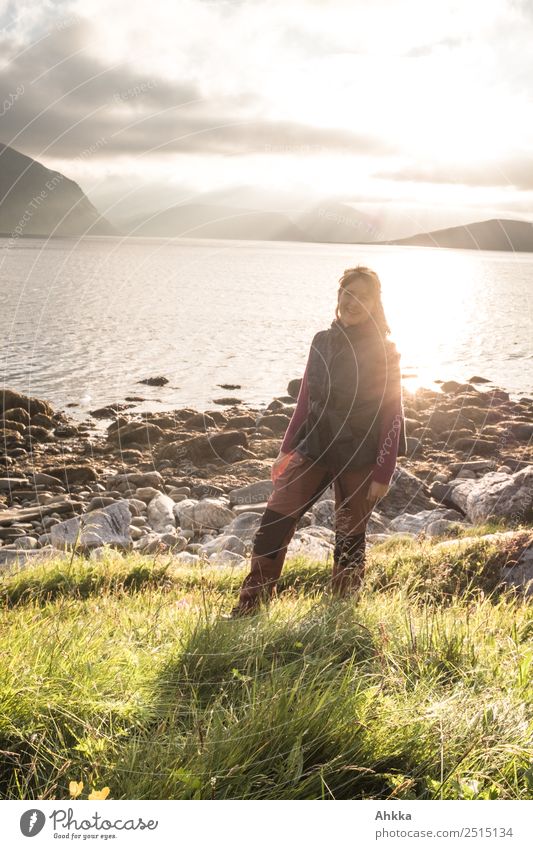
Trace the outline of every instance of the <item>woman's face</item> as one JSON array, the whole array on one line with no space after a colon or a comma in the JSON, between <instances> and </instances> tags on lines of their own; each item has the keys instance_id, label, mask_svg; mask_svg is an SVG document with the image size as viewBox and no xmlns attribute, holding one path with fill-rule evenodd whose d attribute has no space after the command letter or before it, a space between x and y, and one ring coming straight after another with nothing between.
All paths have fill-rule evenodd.
<instances>
[{"instance_id":1,"label":"woman's face","mask_svg":"<svg viewBox=\"0 0 533 849\"><path fill-rule=\"evenodd\" d=\"M346 325L354 325L359 324L367 320L371 315L373 310L375 298L368 284L362 280L356 280L346 286L340 289L338 300L338 309L341 321Z\"/></svg>"}]
</instances>

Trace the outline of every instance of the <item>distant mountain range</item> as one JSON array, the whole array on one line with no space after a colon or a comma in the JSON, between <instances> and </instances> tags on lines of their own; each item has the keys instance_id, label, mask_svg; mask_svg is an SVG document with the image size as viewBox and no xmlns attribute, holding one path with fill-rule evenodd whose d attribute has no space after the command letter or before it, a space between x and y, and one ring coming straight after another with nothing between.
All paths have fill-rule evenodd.
<instances>
[{"instance_id":1,"label":"distant mountain range","mask_svg":"<svg viewBox=\"0 0 533 849\"><path fill-rule=\"evenodd\" d=\"M493 219L484 221L417 234L406 238L383 241L376 244L401 245L406 245L463 249L510 251L521 252L533 252L533 223L509 219Z\"/></svg>"},{"instance_id":2,"label":"distant mountain range","mask_svg":"<svg viewBox=\"0 0 533 849\"><path fill-rule=\"evenodd\" d=\"M306 241L306 233L288 217L282 213L235 208L225 206L199 203L191 203L175 206L146 215L136 216L121 222L122 230L128 234L139 236L182 237L233 239Z\"/></svg>"},{"instance_id":3,"label":"distant mountain range","mask_svg":"<svg viewBox=\"0 0 533 849\"><path fill-rule=\"evenodd\" d=\"M36 236L118 235L118 231L104 218L98 212L77 184L59 172L50 170L31 158L0 142L0 234L17 237Z\"/></svg>"},{"instance_id":4,"label":"distant mountain range","mask_svg":"<svg viewBox=\"0 0 533 849\"><path fill-rule=\"evenodd\" d=\"M59 172L48 169L35 160L4 144L0 144L0 234L23 236L73 236L90 235L207 238L252 240L271 240L357 244L400 245L523 252L533 252L533 224L525 221L506 219L493 219L419 233L408 237L378 241L380 226L371 217L349 205L327 200L309 209L287 212L248 208L213 202L180 203L169 207L130 215L111 222L101 215L77 184Z\"/></svg>"}]
</instances>

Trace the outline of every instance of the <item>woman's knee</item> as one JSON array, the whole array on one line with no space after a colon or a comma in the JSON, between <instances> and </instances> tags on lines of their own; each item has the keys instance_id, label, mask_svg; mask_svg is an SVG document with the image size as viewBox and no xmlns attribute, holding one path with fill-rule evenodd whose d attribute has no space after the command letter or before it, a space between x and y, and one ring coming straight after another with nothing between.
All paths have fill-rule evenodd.
<instances>
[{"instance_id":1,"label":"woman's knee","mask_svg":"<svg viewBox=\"0 0 533 849\"><path fill-rule=\"evenodd\" d=\"M256 555L268 557L274 559L277 555L280 549L287 545L294 532L297 521L295 517L282 514L272 509L267 506L263 515L261 523L254 537L253 552Z\"/></svg>"}]
</instances>

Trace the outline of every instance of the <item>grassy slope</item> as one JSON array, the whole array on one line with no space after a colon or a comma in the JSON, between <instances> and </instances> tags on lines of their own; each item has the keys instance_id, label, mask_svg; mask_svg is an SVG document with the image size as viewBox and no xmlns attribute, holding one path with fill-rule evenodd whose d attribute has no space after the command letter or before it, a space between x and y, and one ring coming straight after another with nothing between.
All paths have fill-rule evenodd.
<instances>
[{"instance_id":1,"label":"grassy slope","mask_svg":"<svg viewBox=\"0 0 533 849\"><path fill-rule=\"evenodd\" d=\"M510 552L480 540L464 545L459 556L434 552L432 541L397 537L371 549L365 591L358 602L333 602L326 593L330 569L298 558L287 562L279 599L258 617L233 623L218 617L232 606L244 569L175 567L170 559L112 555L106 561L90 564L75 556L68 567L58 561L27 568L0 580L0 793L3 798L68 798L70 780L84 780L83 799L91 787L110 786L110 798L531 798L533 794L533 608L518 596L493 592L499 567Z\"/></svg>"}]
</instances>

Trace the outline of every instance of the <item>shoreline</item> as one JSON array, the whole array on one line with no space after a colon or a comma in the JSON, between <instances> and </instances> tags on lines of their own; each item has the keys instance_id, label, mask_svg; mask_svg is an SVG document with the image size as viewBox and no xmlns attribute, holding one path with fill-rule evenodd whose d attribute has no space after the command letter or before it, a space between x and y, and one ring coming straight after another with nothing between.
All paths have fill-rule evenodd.
<instances>
[{"instance_id":1,"label":"shoreline","mask_svg":"<svg viewBox=\"0 0 533 849\"><path fill-rule=\"evenodd\" d=\"M93 416L82 423L43 400L5 389L0 397L3 440L0 450L0 569L78 548L89 557L99 556L108 546L142 553L169 552L181 562L198 563L215 557L230 565L243 563L250 553L251 543L272 488L270 470L295 406L300 380L288 384L290 394L273 398L266 407L237 405L201 411L187 407L161 412L134 412L118 404L99 411L98 426ZM377 503L367 529L371 545L397 533L453 537L458 531L495 518L506 527L533 526L533 399L512 400L503 389L481 390L470 384L446 381L439 392L423 387L404 395L408 455L399 458L388 494ZM301 519L288 552L301 550L320 558L331 558L334 540L334 505L331 486ZM99 528L100 537L85 530L89 513Z\"/></svg>"}]
</instances>

